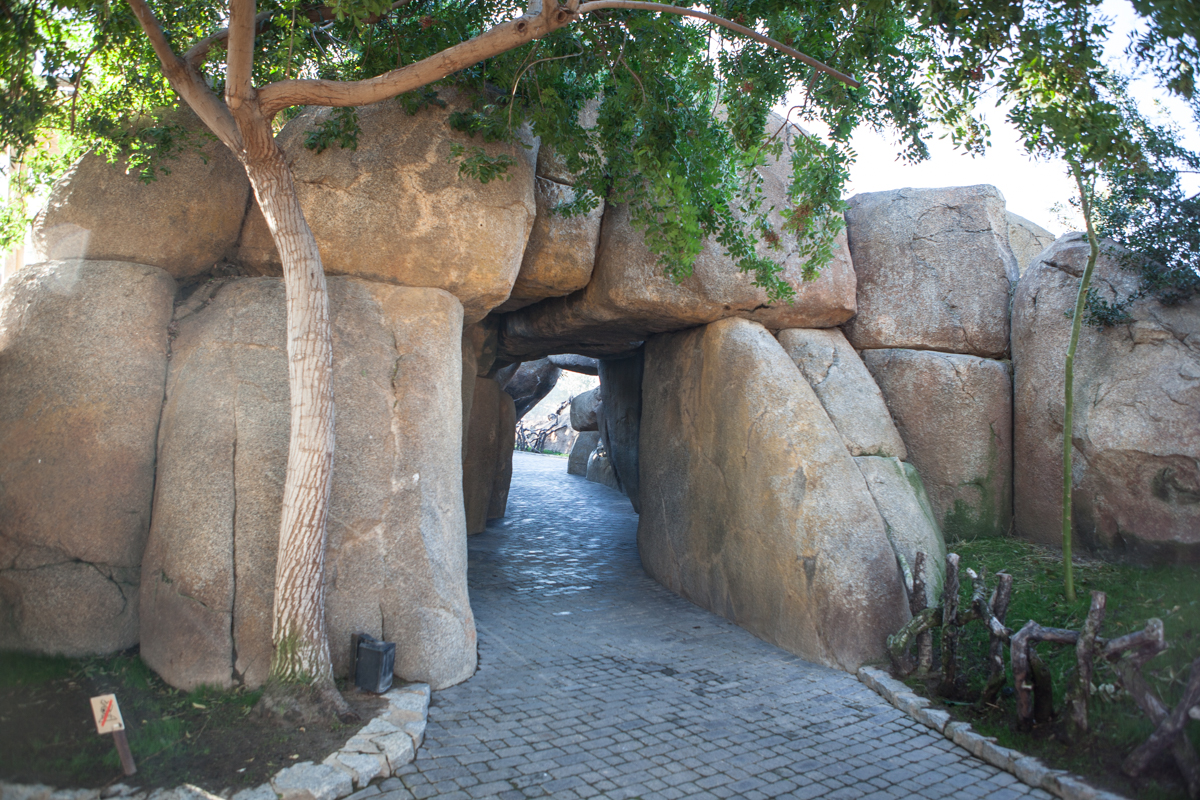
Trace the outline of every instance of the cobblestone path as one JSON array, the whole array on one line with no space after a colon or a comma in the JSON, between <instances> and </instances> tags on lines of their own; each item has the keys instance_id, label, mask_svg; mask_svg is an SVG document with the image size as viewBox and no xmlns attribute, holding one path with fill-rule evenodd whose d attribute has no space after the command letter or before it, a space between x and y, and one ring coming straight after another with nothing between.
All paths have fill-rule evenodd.
<instances>
[{"instance_id":1,"label":"cobblestone path","mask_svg":"<svg viewBox=\"0 0 1200 800\"><path fill-rule=\"evenodd\" d=\"M477 675L464 684L434 693L425 742L416 760L374 800L485 798L800 798L1051 798L982 762L898 712L848 674L809 664L668 592L643 573L635 546L637 518L623 495L567 473L565 459L517 453L507 517L470 539L470 592L479 632L480 665Z\"/></svg>"}]
</instances>

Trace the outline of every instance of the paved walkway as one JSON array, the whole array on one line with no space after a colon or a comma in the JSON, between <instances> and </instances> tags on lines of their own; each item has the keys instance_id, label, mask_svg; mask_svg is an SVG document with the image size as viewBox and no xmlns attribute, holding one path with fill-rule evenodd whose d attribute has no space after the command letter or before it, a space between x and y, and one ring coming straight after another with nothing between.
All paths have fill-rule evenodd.
<instances>
[{"instance_id":1,"label":"paved walkway","mask_svg":"<svg viewBox=\"0 0 1200 800\"><path fill-rule=\"evenodd\" d=\"M479 632L480 665L477 675L464 684L434 693L425 743L416 761L383 787L393 796L373 800L484 798L771 798L1051 798L974 758L891 707L850 675L804 662L670 593L645 575L640 566L635 541L637 518L625 497L607 488L567 474L565 459L517 453L507 516L470 540L470 592Z\"/></svg>"}]
</instances>

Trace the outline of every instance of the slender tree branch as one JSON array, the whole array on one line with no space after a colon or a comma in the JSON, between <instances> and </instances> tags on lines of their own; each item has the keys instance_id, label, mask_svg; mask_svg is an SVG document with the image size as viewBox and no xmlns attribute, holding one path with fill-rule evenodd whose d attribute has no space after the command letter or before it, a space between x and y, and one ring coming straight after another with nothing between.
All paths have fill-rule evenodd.
<instances>
[{"instance_id":1,"label":"slender tree branch","mask_svg":"<svg viewBox=\"0 0 1200 800\"><path fill-rule=\"evenodd\" d=\"M199 69L215 47L224 47L229 36L229 28L224 28L197 42L183 54L183 59L194 68ZM263 11L254 17L255 33L262 33L267 27L266 23L270 21L278 12L274 11Z\"/></svg>"},{"instance_id":2,"label":"slender tree branch","mask_svg":"<svg viewBox=\"0 0 1200 800\"><path fill-rule=\"evenodd\" d=\"M211 90L200 73L177 55L172 50L158 22L145 0L129 0L129 4L159 58L164 72L172 87L222 141L236 153L240 153L242 149L242 137L229 110Z\"/></svg>"},{"instance_id":3,"label":"slender tree branch","mask_svg":"<svg viewBox=\"0 0 1200 800\"><path fill-rule=\"evenodd\" d=\"M254 88L251 81L252 77L256 26L254 16L255 0L229 0L230 15L229 36L227 43L226 102L232 112L236 115L239 108L254 96Z\"/></svg>"},{"instance_id":4,"label":"slender tree branch","mask_svg":"<svg viewBox=\"0 0 1200 800\"><path fill-rule=\"evenodd\" d=\"M365 105L381 101L420 87L477 63L533 41L569 23L575 17L568 9L547 4L547 9L499 24L482 34L417 62L370 79L355 81L311 80L284 80L267 85L258 92L264 114L269 117L291 105L316 105L338 107Z\"/></svg>"},{"instance_id":5,"label":"slender tree branch","mask_svg":"<svg viewBox=\"0 0 1200 800\"><path fill-rule=\"evenodd\" d=\"M291 105L354 106L374 103L423 86L469 66L540 38L578 18L582 14L612 8L657 11L704 19L769 45L852 86L860 86L859 82L794 49L745 27L711 14L668 5L630 0L594 0L574 8L575 0L564 6L558 6L551 0L531 5L530 12L517 19L502 23L480 35L420 61L367 80L345 82L326 80L286 80L269 84L258 92L263 111L268 117Z\"/></svg>"},{"instance_id":6,"label":"slender tree branch","mask_svg":"<svg viewBox=\"0 0 1200 800\"><path fill-rule=\"evenodd\" d=\"M807 55L771 38L756 32L751 29L718 16L701 11L682 7L650 2L640 2L636 0L594 0L579 6L578 13L582 14L612 8L618 8L669 13L702 19L737 32L747 37L760 42L795 58L855 88L861 85L855 78L840 72Z\"/></svg>"}]
</instances>

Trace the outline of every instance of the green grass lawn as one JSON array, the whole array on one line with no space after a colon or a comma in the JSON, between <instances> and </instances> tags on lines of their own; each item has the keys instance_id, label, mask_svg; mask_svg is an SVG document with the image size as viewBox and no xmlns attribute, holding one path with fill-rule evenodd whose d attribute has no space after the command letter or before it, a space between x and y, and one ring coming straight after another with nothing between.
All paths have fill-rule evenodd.
<instances>
[{"instance_id":1,"label":"green grass lawn","mask_svg":"<svg viewBox=\"0 0 1200 800\"><path fill-rule=\"evenodd\" d=\"M1063 571L1060 552L1012 539L981 539L951 543L948 549L961 555L961 608L969 607L971 587L964 570L968 567L985 573L990 588L995 586L994 574L1004 570L1013 576L1013 594L1005 625L1015 632L1030 618L1045 626L1081 630L1090 604L1090 592L1097 589L1107 594L1107 612L1099 636L1110 638L1143 628L1147 620L1155 616L1163 621L1169 649L1149 662L1142 672L1162 699L1172 708L1179 700L1193 660L1200 655L1200 567L1180 564L1153 568L1080 559L1075 562L1076 601L1068 602L1063 596ZM1154 727L1126 693L1094 696L1090 706L1090 733L1076 741L1067 740L1063 703L1075 670L1075 648L1041 643L1037 649L1054 678L1055 721L1026 735L1015 732L1015 700L1008 688L995 706L978 709L968 702L946 705L957 718L967 720L982 734L996 737L1001 744L1041 758L1048 764L1090 777L1096 784L1138 798L1182 798L1186 795L1172 763L1156 764L1153 774L1134 782L1119 772L1120 761L1151 734ZM986 679L987 635L981 623L970 623L964 630L959 646L961 689L965 698L977 697ZM1093 683L1099 687L1119 684L1111 666L1098 660ZM1191 721L1186 732L1194 744L1200 744L1200 722ZM920 684L921 690L931 695L931 689Z\"/></svg>"}]
</instances>

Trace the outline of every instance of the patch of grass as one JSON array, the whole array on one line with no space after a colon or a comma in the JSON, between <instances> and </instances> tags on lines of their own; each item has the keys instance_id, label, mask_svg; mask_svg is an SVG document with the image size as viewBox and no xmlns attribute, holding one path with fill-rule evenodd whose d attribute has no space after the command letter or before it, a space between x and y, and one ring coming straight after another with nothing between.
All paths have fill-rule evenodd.
<instances>
[{"instance_id":1,"label":"patch of grass","mask_svg":"<svg viewBox=\"0 0 1200 800\"><path fill-rule=\"evenodd\" d=\"M342 745L356 728L331 720L326 724L295 728L280 727L251 713L262 692L204 686L185 692L169 687L133 653L104 657L73 659L0 653L0 778L19 783L45 783L56 787L95 788L120 780L142 787L174 786L187 782L218 792L226 788L240 789L261 783L281 767L299 760L320 760ZM138 772L132 779L124 779L111 737L96 734L88 697L109 693L117 695ZM352 692L346 698L357 707L364 723L374 715L377 698Z\"/></svg>"},{"instance_id":2,"label":"patch of grass","mask_svg":"<svg viewBox=\"0 0 1200 800\"><path fill-rule=\"evenodd\" d=\"M43 656L12 652L0 652L0 689L23 686L32 686L67 677L75 668L71 660L61 656Z\"/></svg>"},{"instance_id":3,"label":"patch of grass","mask_svg":"<svg viewBox=\"0 0 1200 800\"><path fill-rule=\"evenodd\" d=\"M961 556L961 567L983 572L992 588L995 574L1003 570L1013 576L1013 595L1005 624L1015 632L1030 618L1043 625L1080 630L1088 612L1091 590L1105 591L1108 609L1099 635L1110 638L1143 628L1152 616L1163 620L1169 649L1149 662L1142 672L1165 703L1172 707L1181 699L1191 663L1200 653L1200 567L1183 564L1149 567L1075 558L1077 601L1068 603L1062 595L1063 577L1061 552L1010 538L980 538L952 543L948 548ZM1009 688L994 706L983 708L954 704L947 708L956 718L968 721L982 734L996 737L1000 744L1039 757L1052 766L1082 774L1102 786L1136 797L1173 800L1186 794L1172 762L1165 760L1143 779L1134 782L1119 772L1120 762L1153 732L1154 727L1126 693L1094 695L1090 704L1090 732L1076 741L1067 740L1062 707L1075 673L1075 648L1042 643L1037 650L1053 677L1055 710L1059 715L1052 725L1028 734L1016 733L1015 701ZM959 646L960 698L977 699L987 676L987 636L982 624L972 623L963 628ZM1119 685L1113 668L1097 659L1094 686ZM1200 745L1200 722L1192 721L1186 731L1194 745ZM960 602L965 608L970 600L971 584L964 574ZM912 680L913 685L932 697L932 688ZM1012 687L1011 669L1007 686Z\"/></svg>"}]
</instances>

